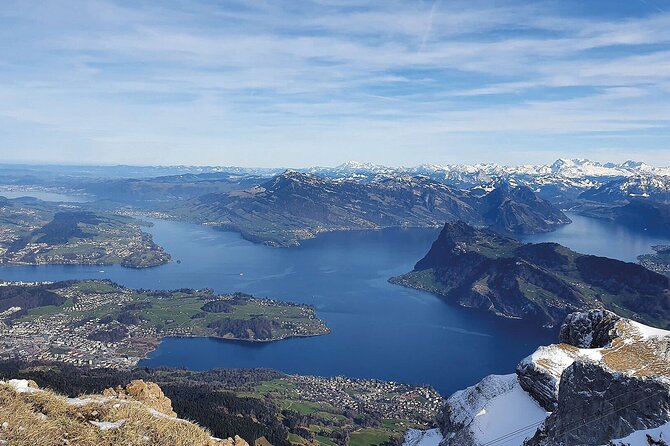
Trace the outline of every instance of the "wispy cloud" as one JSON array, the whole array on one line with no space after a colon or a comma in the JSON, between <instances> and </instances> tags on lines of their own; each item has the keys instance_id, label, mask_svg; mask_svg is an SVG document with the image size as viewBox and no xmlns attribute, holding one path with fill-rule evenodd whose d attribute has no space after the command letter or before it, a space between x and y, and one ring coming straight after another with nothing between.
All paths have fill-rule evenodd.
<instances>
[{"instance_id":1,"label":"wispy cloud","mask_svg":"<svg viewBox=\"0 0 670 446\"><path fill-rule=\"evenodd\" d=\"M565 156L599 154L607 147L615 158L640 151L652 163L670 146L670 13L641 1L618 12L608 1L581 2L479 1L384 1L314 0L243 2L93 0L34 3L24 0L5 0L0 7L0 154L9 159L63 161L74 153L77 161L219 163L296 165L336 163L351 158L398 164L491 159L510 162L548 156L562 150Z\"/></svg>"}]
</instances>

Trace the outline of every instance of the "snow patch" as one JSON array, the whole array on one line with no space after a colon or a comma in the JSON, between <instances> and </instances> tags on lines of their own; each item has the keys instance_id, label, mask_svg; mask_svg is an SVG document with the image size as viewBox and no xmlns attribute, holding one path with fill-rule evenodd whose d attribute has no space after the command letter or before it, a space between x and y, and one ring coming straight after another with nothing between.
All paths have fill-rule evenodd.
<instances>
[{"instance_id":1,"label":"snow patch","mask_svg":"<svg viewBox=\"0 0 670 446\"><path fill-rule=\"evenodd\" d=\"M405 436L403 446L438 446L443 439L443 437L439 429L422 430L414 429L409 429Z\"/></svg>"},{"instance_id":2,"label":"snow patch","mask_svg":"<svg viewBox=\"0 0 670 446\"><path fill-rule=\"evenodd\" d=\"M112 397L88 397L86 398L68 398L66 401L68 405L77 406L83 406L89 404L101 404L106 403L112 400Z\"/></svg>"},{"instance_id":3,"label":"snow patch","mask_svg":"<svg viewBox=\"0 0 670 446\"><path fill-rule=\"evenodd\" d=\"M88 422L97 427L101 430L112 430L117 429L123 426L127 421L128 420L122 419L115 422L99 421L90 421Z\"/></svg>"},{"instance_id":4,"label":"snow patch","mask_svg":"<svg viewBox=\"0 0 670 446\"><path fill-rule=\"evenodd\" d=\"M540 367L546 370L552 375L556 377L558 385L558 380L565 369L571 365L577 360L586 360L598 362L602 360L602 348L585 349L585 348L572 350L560 344L554 344L552 345L539 347L532 355L524 360L524 362L531 361Z\"/></svg>"},{"instance_id":5,"label":"snow patch","mask_svg":"<svg viewBox=\"0 0 670 446\"><path fill-rule=\"evenodd\" d=\"M633 327L634 327L640 332L644 339L647 339L657 337L663 337L670 336L670 331L656 328L645 325L634 321L630 321Z\"/></svg>"},{"instance_id":6,"label":"snow patch","mask_svg":"<svg viewBox=\"0 0 670 446\"><path fill-rule=\"evenodd\" d=\"M663 440L667 442L670 438L670 422L656 428L644 430L636 431L624 438L612 440L608 445L601 445L604 446L648 446L653 443L648 442L648 437L655 441Z\"/></svg>"},{"instance_id":7,"label":"snow patch","mask_svg":"<svg viewBox=\"0 0 670 446\"><path fill-rule=\"evenodd\" d=\"M12 379L4 383L9 385L14 388L17 393L35 393L40 391L40 390L29 386L28 380L18 379Z\"/></svg>"}]
</instances>

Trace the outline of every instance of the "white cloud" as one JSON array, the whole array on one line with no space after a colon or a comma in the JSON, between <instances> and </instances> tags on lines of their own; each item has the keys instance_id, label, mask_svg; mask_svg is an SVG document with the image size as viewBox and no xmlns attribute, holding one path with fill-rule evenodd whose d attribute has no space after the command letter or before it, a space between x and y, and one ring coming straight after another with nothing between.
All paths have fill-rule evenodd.
<instances>
[{"instance_id":1,"label":"white cloud","mask_svg":"<svg viewBox=\"0 0 670 446\"><path fill-rule=\"evenodd\" d=\"M16 147L24 147L25 159L51 156L50 136L65 148L68 141L88 156L126 162L143 162L169 151L171 157L199 157L185 162L224 162L221 147L249 151L241 160L291 164L290 160L348 158L342 144L380 159L390 152L397 159L414 155L426 162L456 140L459 147L477 149L460 154L486 153L484 142L495 140L481 134L505 135L518 150L543 156L564 140L567 145L579 137L580 150L610 146L614 133L631 135L615 150L663 150L670 132L670 14L658 11L637 17L617 18L570 14L551 3L454 1L445 2L362 2L349 0L278 2L115 2L110 0L43 2L38 9L32 1L6 0L0 12L0 76L0 129L32 127L34 131L7 132L0 137L0 154L16 154ZM631 140L647 131L654 134L633 147ZM279 153L268 158L268 147ZM491 158L502 156L491 149Z\"/></svg>"}]
</instances>

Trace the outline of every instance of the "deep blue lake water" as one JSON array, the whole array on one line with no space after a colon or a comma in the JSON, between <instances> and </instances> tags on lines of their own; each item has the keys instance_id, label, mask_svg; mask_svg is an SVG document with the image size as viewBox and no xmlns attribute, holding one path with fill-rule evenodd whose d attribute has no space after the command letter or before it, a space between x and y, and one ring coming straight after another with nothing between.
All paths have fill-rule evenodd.
<instances>
[{"instance_id":1,"label":"deep blue lake water","mask_svg":"<svg viewBox=\"0 0 670 446\"><path fill-rule=\"evenodd\" d=\"M76 278L108 278L127 286L158 289L211 287L220 292L237 291L315 305L319 316L327 322L333 333L322 337L294 339L264 344L254 344L211 339L165 339L141 366L181 366L199 370L217 367L271 367L290 373L376 378L420 384L430 384L444 394L471 385L489 373L511 373L518 362L539 345L555 342L556 332L529 328L527 324L502 320L454 306L435 296L387 283L388 277L408 271L426 253L437 234L436 230L389 230L373 232L350 232L327 234L305 242L300 247L285 249L270 248L245 241L235 233L219 232L205 227L177 222L157 221L151 230L157 243L166 248L176 262L153 269L133 270L119 267L61 266L0 266L0 278L7 280L58 280ZM552 234L533 237L538 240L555 240L595 254L608 254L618 258L632 259L658 241L596 220L575 218L575 223ZM614 234L624 241L620 245Z\"/></svg>"},{"instance_id":2,"label":"deep blue lake water","mask_svg":"<svg viewBox=\"0 0 670 446\"><path fill-rule=\"evenodd\" d=\"M636 231L615 223L582 216L568 212L567 215L573 220L572 224L566 225L551 233L539 234L525 237L523 241L534 242L557 242L578 252L613 258L630 262L636 262L638 255L652 252L651 246L659 244L670 244L669 239L651 235L644 231Z\"/></svg>"}]
</instances>

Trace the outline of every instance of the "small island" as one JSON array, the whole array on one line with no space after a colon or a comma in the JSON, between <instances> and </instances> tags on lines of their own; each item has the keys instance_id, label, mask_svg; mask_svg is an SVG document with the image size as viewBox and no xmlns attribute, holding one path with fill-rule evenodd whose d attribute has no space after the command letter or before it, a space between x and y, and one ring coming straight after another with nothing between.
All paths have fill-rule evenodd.
<instances>
[{"instance_id":1,"label":"small island","mask_svg":"<svg viewBox=\"0 0 670 446\"><path fill-rule=\"evenodd\" d=\"M151 235L143 231L142 227L145 223L129 217L85 209L72 205L55 205L28 198L10 200L0 196L0 264L38 265L45 264L107 265L116 264L130 268L144 268L157 266L170 262L170 255L153 241Z\"/></svg>"},{"instance_id":2,"label":"small island","mask_svg":"<svg viewBox=\"0 0 670 446\"><path fill-rule=\"evenodd\" d=\"M132 367L156 347L162 338L171 336L208 337L255 342L268 342L292 337L324 335L330 331L324 322L317 318L313 307L276 300L258 298L242 293L217 295L210 289L183 289L167 291L154 291L129 289L109 281L90 280L47 283L28 283L0 282L0 357L33 360L54 360L77 365L119 368Z\"/></svg>"}]
</instances>

